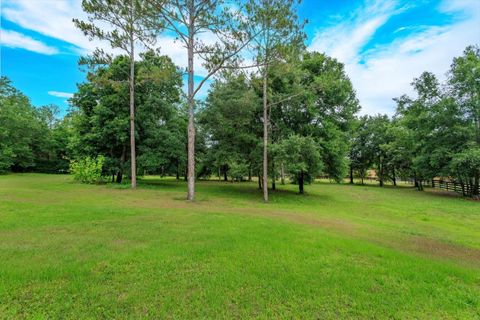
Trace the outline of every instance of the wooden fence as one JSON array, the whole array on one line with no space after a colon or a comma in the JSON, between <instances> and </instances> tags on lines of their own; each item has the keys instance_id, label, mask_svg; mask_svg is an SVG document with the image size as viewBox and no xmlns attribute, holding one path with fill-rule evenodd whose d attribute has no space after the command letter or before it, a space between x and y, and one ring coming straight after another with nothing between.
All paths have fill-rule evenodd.
<instances>
[{"instance_id":1,"label":"wooden fence","mask_svg":"<svg viewBox=\"0 0 480 320\"><path fill-rule=\"evenodd\" d=\"M464 196L473 196L471 195L476 194L478 195L480 192L480 187L477 187L476 193L473 185L454 181L447 181L439 179L434 179L431 181L432 187L441 189L458 193L463 195Z\"/></svg>"}]
</instances>

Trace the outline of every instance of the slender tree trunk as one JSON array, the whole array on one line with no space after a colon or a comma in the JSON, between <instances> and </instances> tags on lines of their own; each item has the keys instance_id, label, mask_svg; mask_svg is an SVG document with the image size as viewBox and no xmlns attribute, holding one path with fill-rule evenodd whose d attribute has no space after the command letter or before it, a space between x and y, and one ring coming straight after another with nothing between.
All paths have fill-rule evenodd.
<instances>
[{"instance_id":1,"label":"slender tree trunk","mask_svg":"<svg viewBox=\"0 0 480 320\"><path fill-rule=\"evenodd\" d=\"M474 196L478 196L479 194L480 175L477 173L474 179L474 185L472 187L472 195Z\"/></svg>"},{"instance_id":2,"label":"slender tree trunk","mask_svg":"<svg viewBox=\"0 0 480 320\"><path fill-rule=\"evenodd\" d=\"M354 183L353 176L353 167L354 166L350 165L350 184L353 184Z\"/></svg>"},{"instance_id":3,"label":"slender tree trunk","mask_svg":"<svg viewBox=\"0 0 480 320\"><path fill-rule=\"evenodd\" d=\"M379 164L379 179L380 187L383 187L384 183L383 182L383 165L382 160L380 157Z\"/></svg>"},{"instance_id":4,"label":"slender tree trunk","mask_svg":"<svg viewBox=\"0 0 480 320\"><path fill-rule=\"evenodd\" d=\"M122 153L120 159L120 166L119 170L117 174L116 183L121 183L123 179L123 169L125 161L126 155L126 148L125 143L122 148Z\"/></svg>"},{"instance_id":5,"label":"slender tree trunk","mask_svg":"<svg viewBox=\"0 0 480 320\"><path fill-rule=\"evenodd\" d=\"M179 180L179 173L180 175L179 170L179 161L177 158L176 163L176 180Z\"/></svg>"},{"instance_id":6,"label":"slender tree trunk","mask_svg":"<svg viewBox=\"0 0 480 320\"><path fill-rule=\"evenodd\" d=\"M396 186L397 186L397 181L396 177L395 166L393 166L392 169L392 175L393 185Z\"/></svg>"},{"instance_id":7,"label":"slender tree trunk","mask_svg":"<svg viewBox=\"0 0 480 320\"><path fill-rule=\"evenodd\" d=\"M251 167L249 167L248 174L248 181L251 182L252 180L252 172Z\"/></svg>"},{"instance_id":8,"label":"slender tree trunk","mask_svg":"<svg viewBox=\"0 0 480 320\"><path fill-rule=\"evenodd\" d=\"M268 81L268 65L265 65L265 68L263 78L263 118L264 122L263 147L263 197L265 202L268 202L268 121L268 101L267 97Z\"/></svg>"},{"instance_id":9,"label":"slender tree trunk","mask_svg":"<svg viewBox=\"0 0 480 320\"><path fill-rule=\"evenodd\" d=\"M276 190L276 181L275 164L273 157L272 160L272 186L272 190Z\"/></svg>"},{"instance_id":10,"label":"slender tree trunk","mask_svg":"<svg viewBox=\"0 0 480 320\"><path fill-rule=\"evenodd\" d=\"M195 197L195 141L194 110L194 63L193 59L194 53L194 35L195 31L194 28L195 8L193 0L189 0L187 3L189 12L188 43L188 113L188 169L187 173L188 179L188 189L187 200L193 201Z\"/></svg>"},{"instance_id":11,"label":"slender tree trunk","mask_svg":"<svg viewBox=\"0 0 480 320\"><path fill-rule=\"evenodd\" d=\"M284 164L285 163L281 162L280 175L281 173L281 184L284 185L285 185L285 177Z\"/></svg>"},{"instance_id":12,"label":"slender tree trunk","mask_svg":"<svg viewBox=\"0 0 480 320\"><path fill-rule=\"evenodd\" d=\"M227 165L222 166L224 167L223 174L224 172L224 181L228 181L227 170Z\"/></svg>"},{"instance_id":13,"label":"slender tree trunk","mask_svg":"<svg viewBox=\"0 0 480 320\"><path fill-rule=\"evenodd\" d=\"M134 89L135 81L134 76L135 72L134 47L134 43L133 34L131 31L130 36L130 77L129 81L130 87L130 138L131 160L131 188L135 189L137 187L136 166L136 156L135 133L135 116L134 93ZM132 0L132 12L134 6Z\"/></svg>"},{"instance_id":14,"label":"slender tree trunk","mask_svg":"<svg viewBox=\"0 0 480 320\"><path fill-rule=\"evenodd\" d=\"M258 173L258 189L261 190L262 188L262 178L260 173Z\"/></svg>"},{"instance_id":15,"label":"slender tree trunk","mask_svg":"<svg viewBox=\"0 0 480 320\"><path fill-rule=\"evenodd\" d=\"M304 194L304 175L303 170L300 174L298 181L299 187L299 192L300 194Z\"/></svg>"}]
</instances>

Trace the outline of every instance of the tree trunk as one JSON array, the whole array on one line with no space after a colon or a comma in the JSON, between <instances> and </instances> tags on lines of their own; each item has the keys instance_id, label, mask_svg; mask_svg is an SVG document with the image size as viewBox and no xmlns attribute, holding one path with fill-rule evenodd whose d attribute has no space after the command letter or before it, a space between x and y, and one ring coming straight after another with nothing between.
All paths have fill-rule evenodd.
<instances>
[{"instance_id":1,"label":"tree trunk","mask_svg":"<svg viewBox=\"0 0 480 320\"><path fill-rule=\"evenodd\" d=\"M396 175L395 168L393 165L392 170L392 175L393 185L396 186L397 186Z\"/></svg>"},{"instance_id":2,"label":"tree trunk","mask_svg":"<svg viewBox=\"0 0 480 320\"><path fill-rule=\"evenodd\" d=\"M284 164L282 161L281 164L280 172L281 178L281 184L284 185L285 185L285 179Z\"/></svg>"},{"instance_id":3,"label":"tree trunk","mask_svg":"<svg viewBox=\"0 0 480 320\"><path fill-rule=\"evenodd\" d=\"M195 152L195 137L194 114L194 63L193 59L194 53L194 35L195 31L194 28L195 8L193 0L189 0L187 3L189 12L188 41L188 117L188 169L187 173L188 181L188 189L187 200L193 201L195 196L195 160L194 156Z\"/></svg>"},{"instance_id":4,"label":"tree trunk","mask_svg":"<svg viewBox=\"0 0 480 320\"><path fill-rule=\"evenodd\" d=\"M298 181L299 187L299 192L300 194L304 194L304 175L303 170L300 174Z\"/></svg>"},{"instance_id":5,"label":"tree trunk","mask_svg":"<svg viewBox=\"0 0 480 320\"><path fill-rule=\"evenodd\" d=\"M258 189L261 190L262 188L262 178L260 172L258 175Z\"/></svg>"},{"instance_id":6,"label":"tree trunk","mask_svg":"<svg viewBox=\"0 0 480 320\"><path fill-rule=\"evenodd\" d=\"M129 81L130 89L130 138L131 160L131 188L135 189L137 187L136 166L136 156L135 133L135 116L134 93L134 87L135 83L134 77L135 73L134 46L133 32L130 32L130 77ZM133 4L133 0L132 1L132 12L134 7Z\"/></svg>"},{"instance_id":7,"label":"tree trunk","mask_svg":"<svg viewBox=\"0 0 480 320\"><path fill-rule=\"evenodd\" d=\"M268 202L268 101L267 97L268 81L268 65L265 65L265 69L263 77L263 120L264 124L263 141L263 197L265 202Z\"/></svg>"},{"instance_id":8,"label":"tree trunk","mask_svg":"<svg viewBox=\"0 0 480 320\"><path fill-rule=\"evenodd\" d=\"M227 170L227 165L222 166L224 167L223 174L224 172L224 181L228 181Z\"/></svg>"},{"instance_id":9,"label":"tree trunk","mask_svg":"<svg viewBox=\"0 0 480 320\"><path fill-rule=\"evenodd\" d=\"M274 159L272 159L272 186L272 190L276 190L276 181L275 166Z\"/></svg>"},{"instance_id":10,"label":"tree trunk","mask_svg":"<svg viewBox=\"0 0 480 320\"><path fill-rule=\"evenodd\" d=\"M249 167L248 174L248 181L251 182L252 180L252 172L251 167Z\"/></svg>"},{"instance_id":11,"label":"tree trunk","mask_svg":"<svg viewBox=\"0 0 480 320\"><path fill-rule=\"evenodd\" d=\"M176 180L179 180L179 173L180 175L179 170L179 161L177 158L176 163Z\"/></svg>"},{"instance_id":12,"label":"tree trunk","mask_svg":"<svg viewBox=\"0 0 480 320\"><path fill-rule=\"evenodd\" d=\"M383 165L382 160L380 157L379 164L379 179L380 187L383 187L384 183L383 180Z\"/></svg>"},{"instance_id":13,"label":"tree trunk","mask_svg":"<svg viewBox=\"0 0 480 320\"><path fill-rule=\"evenodd\" d=\"M126 155L126 148L125 143L122 148L122 153L120 159L120 167L118 173L117 171L116 183L121 183L123 179L123 169L125 161Z\"/></svg>"},{"instance_id":14,"label":"tree trunk","mask_svg":"<svg viewBox=\"0 0 480 320\"><path fill-rule=\"evenodd\" d=\"M415 177L414 180L415 186L418 190L419 191L423 191L422 181L417 179L417 177Z\"/></svg>"},{"instance_id":15,"label":"tree trunk","mask_svg":"<svg viewBox=\"0 0 480 320\"><path fill-rule=\"evenodd\" d=\"M353 167L354 166L350 165L350 184L353 184L354 183L353 176Z\"/></svg>"},{"instance_id":16,"label":"tree trunk","mask_svg":"<svg viewBox=\"0 0 480 320\"><path fill-rule=\"evenodd\" d=\"M478 196L479 194L480 174L479 176L478 172L474 178L474 183L472 187L472 196Z\"/></svg>"}]
</instances>

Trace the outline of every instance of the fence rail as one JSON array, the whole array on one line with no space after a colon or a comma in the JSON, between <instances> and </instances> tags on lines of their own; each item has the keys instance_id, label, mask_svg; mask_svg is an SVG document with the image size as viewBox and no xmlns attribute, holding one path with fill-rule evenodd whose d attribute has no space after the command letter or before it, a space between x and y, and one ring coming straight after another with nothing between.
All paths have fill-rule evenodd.
<instances>
[{"instance_id":1,"label":"fence rail","mask_svg":"<svg viewBox=\"0 0 480 320\"><path fill-rule=\"evenodd\" d=\"M432 183L432 187L441 189L458 193L463 195L464 196L471 196L475 194L479 195L480 191L480 187L478 186L476 187L470 184L463 183L455 181L447 181L439 179L434 179L430 182Z\"/></svg>"}]
</instances>

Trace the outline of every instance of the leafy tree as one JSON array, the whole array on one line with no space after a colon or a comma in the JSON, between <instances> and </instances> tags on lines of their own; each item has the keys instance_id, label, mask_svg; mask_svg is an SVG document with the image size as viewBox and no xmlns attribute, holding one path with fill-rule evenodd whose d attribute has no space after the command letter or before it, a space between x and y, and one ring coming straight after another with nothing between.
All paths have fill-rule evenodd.
<instances>
[{"instance_id":1,"label":"leafy tree","mask_svg":"<svg viewBox=\"0 0 480 320\"><path fill-rule=\"evenodd\" d=\"M478 183L480 175L480 147L472 147L454 155L452 160L450 164L450 168L455 177L459 179L463 186L466 182L471 188L471 195L477 197L479 196L479 187ZM465 196L465 188L463 192Z\"/></svg>"},{"instance_id":2,"label":"leafy tree","mask_svg":"<svg viewBox=\"0 0 480 320\"><path fill-rule=\"evenodd\" d=\"M72 157L79 158L90 156L105 155L105 160L104 170L109 174L116 177L117 183L122 181L125 165L128 161L129 113L127 102L129 98L129 87L126 81L128 74L124 72L129 69L129 58L125 56L118 56L111 64L92 70L88 76L88 82L81 84L71 101L73 107L71 115L73 125L75 129L70 145L72 152ZM139 157L139 168L143 171L159 173L172 169L174 162L176 168L180 166L185 148L183 112L177 106L180 98L181 76L174 65L168 57L155 55L152 51L142 55L142 60L136 62L136 76L137 134Z\"/></svg>"},{"instance_id":3,"label":"leafy tree","mask_svg":"<svg viewBox=\"0 0 480 320\"><path fill-rule=\"evenodd\" d=\"M194 200L195 190L195 123L194 119L195 107L195 97L206 81L237 58L238 53L247 45L249 40L239 29L240 15L232 7L226 6L223 0L184 0L172 1L157 0L149 2L154 4L160 26L174 33L187 50L188 62L187 70L188 74L187 99L188 109L188 187L187 200ZM199 83L195 85L194 59L199 58L203 61L203 66L207 69L207 73ZM208 44L201 40L200 35L207 32L215 37L214 43Z\"/></svg>"},{"instance_id":4,"label":"leafy tree","mask_svg":"<svg viewBox=\"0 0 480 320\"><path fill-rule=\"evenodd\" d=\"M241 163L247 163L249 168L247 174L253 170L254 157L257 156L255 152L259 139L259 135L258 124L260 119L258 105L259 99L248 80L244 75L238 75L228 74L222 79L217 80L212 86L206 101L205 107L199 115L199 122L204 129L208 132L208 142L210 145L210 165L216 168L212 171L219 171L223 172L226 179L231 164L238 165Z\"/></svg>"},{"instance_id":5,"label":"leafy tree","mask_svg":"<svg viewBox=\"0 0 480 320\"><path fill-rule=\"evenodd\" d=\"M5 77L0 77L0 172L15 171L26 171L59 172L68 168L68 162L65 158L66 154L66 123L57 120L58 107L52 105L38 108L33 107L28 98L12 86L11 81Z\"/></svg>"},{"instance_id":6,"label":"leafy tree","mask_svg":"<svg viewBox=\"0 0 480 320\"><path fill-rule=\"evenodd\" d=\"M34 157L32 149L35 137L35 132L31 129L38 129L35 117L35 111L28 98L12 86L11 81L5 77L0 77L0 172L10 171L11 168L26 168L34 166Z\"/></svg>"},{"instance_id":7,"label":"leafy tree","mask_svg":"<svg viewBox=\"0 0 480 320\"><path fill-rule=\"evenodd\" d=\"M105 40L109 42L112 48L117 48L122 50L128 54L129 58L129 71L128 75L129 87L129 107L131 167L131 184L132 188L136 188L137 183L136 178L136 161L135 128L135 48L138 43L149 44L153 43L155 36L152 30L152 22L150 13L152 9L150 5L151 1L135 0L82 0L82 8L89 16L87 22L76 19L73 20L76 26L87 36L91 39L97 38L101 40ZM111 57L105 55L103 51L97 50L94 55L94 60L111 60ZM101 24L106 22L111 29L105 29Z\"/></svg>"},{"instance_id":8,"label":"leafy tree","mask_svg":"<svg viewBox=\"0 0 480 320\"><path fill-rule=\"evenodd\" d=\"M263 193L264 201L268 202L268 158L269 104L268 100L269 74L270 67L281 59L288 50L295 50L303 46L304 35L302 31L302 25L298 24L298 19L296 11L297 0L248 0L246 6L246 21L245 25L253 40L251 47L255 59L258 64L262 65L261 72L263 82L262 86L263 108Z\"/></svg>"},{"instance_id":9,"label":"leafy tree","mask_svg":"<svg viewBox=\"0 0 480 320\"><path fill-rule=\"evenodd\" d=\"M311 137L305 137L294 134L281 142L278 147L279 157L284 161L287 172L292 176L292 180L297 182L299 186L299 193L304 194L304 184L305 182L309 183L313 181L317 175L321 172L322 166L322 160L319 152L318 143Z\"/></svg>"},{"instance_id":10,"label":"leafy tree","mask_svg":"<svg viewBox=\"0 0 480 320\"><path fill-rule=\"evenodd\" d=\"M476 163L474 158L480 147L480 48L477 46L470 46L465 49L463 56L455 58L450 69L448 83L452 92L453 98L460 111L458 116L462 121L455 121L459 124L456 129L463 129L464 134L456 142L457 145L463 142L463 147L453 157L453 166L452 174L460 180L469 182L477 193L480 182L480 178L477 171L471 165ZM461 162L465 164L464 171L459 171ZM465 180L467 171L470 174L469 179ZM468 132L474 133L469 136ZM477 168L480 168L477 161Z\"/></svg>"},{"instance_id":11,"label":"leafy tree","mask_svg":"<svg viewBox=\"0 0 480 320\"><path fill-rule=\"evenodd\" d=\"M324 165L323 169L326 174L340 182L346 174L348 164L347 159L349 147L348 137L355 120L354 114L360 109L353 87L344 70L343 65L336 60L323 54L314 52L312 53L303 53L301 59L289 63L290 66L283 66L272 68L271 77L272 81L272 96L277 101L271 108L272 137L278 141L292 134L298 134L302 136L312 136L318 141Z\"/></svg>"},{"instance_id":12,"label":"leafy tree","mask_svg":"<svg viewBox=\"0 0 480 320\"><path fill-rule=\"evenodd\" d=\"M477 146L480 145L480 60L480 47L476 46L470 46L465 49L463 56L454 58L449 74L449 78L448 82L452 90L454 96L461 109L462 112L473 126L473 129L475 133L475 139Z\"/></svg>"}]
</instances>

